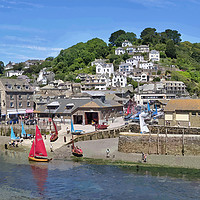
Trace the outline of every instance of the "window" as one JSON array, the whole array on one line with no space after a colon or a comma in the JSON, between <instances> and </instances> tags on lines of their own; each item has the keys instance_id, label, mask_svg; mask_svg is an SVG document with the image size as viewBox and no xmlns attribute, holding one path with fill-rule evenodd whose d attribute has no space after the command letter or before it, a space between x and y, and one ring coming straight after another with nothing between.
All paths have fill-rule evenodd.
<instances>
[{"instance_id":1,"label":"window","mask_svg":"<svg viewBox=\"0 0 200 200\"><path fill-rule=\"evenodd\" d=\"M25 88L27 91L29 88L29 86L26 85Z\"/></svg>"},{"instance_id":2,"label":"window","mask_svg":"<svg viewBox=\"0 0 200 200\"><path fill-rule=\"evenodd\" d=\"M27 102L27 107L30 107L30 102Z\"/></svg>"},{"instance_id":3,"label":"window","mask_svg":"<svg viewBox=\"0 0 200 200\"><path fill-rule=\"evenodd\" d=\"M12 86L10 85L7 86L8 89L12 89Z\"/></svg>"},{"instance_id":4,"label":"window","mask_svg":"<svg viewBox=\"0 0 200 200\"><path fill-rule=\"evenodd\" d=\"M21 88L21 86L19 85L17 85L17 89L20 90Z\"/></svg>"},{"instance_id":5,"label":"window","mask_svg":"<svg viewBox=\"0 0 200 200\"><path fill-rule=\"evenodd\" d=\"M14 98L14 96L12 95L10 95L10 100L13 100Z\"/></svg>"},{"instance_id":6,"label":"window","mask_svg":"<svg viewBox=\"0 0 200 200\"><path fill-rule=\"evenodd\" d=\"M20 95L19 94L19 99L22 100L22 96Z\"/></svg>"},{"instance_id":7,"label":"window","mask_svg":"<svg viewBox=\"0 0 200 200\"><path fill-rule=\"evenodd\" d=\"M19 107L22 107L22 102L19 102Z\"/></svg>"},{"instance_id":8,"label":"window","mask_svg":"<svg viewBox=\"0 0 200 200\"><path fill-rule=\"evenodd\" d=\"M192 115L195 116L196 116L196 112L192 112Z\"/></svg>"},{"instance_id":9,"label":"window","mask_svg":"<svg viewBox=\"0 0 200 200\"><path fill-rule=\"evenodd\" d=\"M14 107L14 103L12 102L10 102L10 107L13 108Z\"/></svg>"},{"instance_id":10,"label":"window","mask_svg":"<svg viewBox=\"0 0 200 200\"><path fill-rule=\"evenodd\" d=\"M30 100L30 95L28 93L27 98L27 100Z\"/></svg>"}]
</instances>

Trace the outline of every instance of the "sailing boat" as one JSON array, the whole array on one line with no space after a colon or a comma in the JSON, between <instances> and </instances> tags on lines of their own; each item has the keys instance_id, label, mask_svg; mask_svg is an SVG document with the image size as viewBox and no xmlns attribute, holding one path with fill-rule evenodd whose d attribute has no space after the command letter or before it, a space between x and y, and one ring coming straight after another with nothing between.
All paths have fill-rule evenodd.
<instances>
[{"instance_id":1,"label":"sailing boat","mask_svg":"<svg viewBox=\"0 0 200 200\"><path fill-rule=\"evenodd\" d=\"M21 136L23 138L30 138L31 136L31 134L27 134L24 128L23 122L21 122L22 127Z\"/></svg>"},{"instance_id":2,"label":"sailing boat","mask_svg":"<svg viewBox=\"0 0 200 200\"><path fill-rule=\"evenodd\" d=\"M57 128L52 118L53 125L55 130L55 132L50 138L50 142L53 142L57 140L58 138L58 133Z\"/></svg>"},{"instance_id":3,"label":"sailing boat","mask_svg":"<svg viewBox=\"0 0 200 200\"><path fill-rule=\"evenodd\" d=\"M83 156L83 152L82 149L77 146L75 147L73 138L73 134L72 137L72 154L77 157L82 157Z\"/></svg>"},{"instance_id":4,"label":"sailing boat","mask_svg":"<svg viewBox=\"0 0 200 200\"><path fill-rule=\"evenodd\" d=\"M37 125L36 126L36 130L35 139L33 141L30 152L28 157L30 161L45 162L47 162L51 160L52 159L48 159L46 150L42 136L39 129Z\"/></svg>"},{"instance_id":5,"label":"sailing boat","mask_svg":"<svg viewBox=\"0 0 200 200\"><path fill-rule=\"evenodd\" d=\"M79 135L83 134L83 130L74 130L73 122L71 118L71 134L74 135Z\"/></svg>"},{"instance_id":6,"label":"sailing boat","mask_svg":"<svg viewBox=\"0 0 200 200\"><path fill-rule=\"evenodd\" d=\"M11 125L11 140L20 140L20 137L16 137L14 131L13 132L13 127Z\"/></svg>"}]
</instances>

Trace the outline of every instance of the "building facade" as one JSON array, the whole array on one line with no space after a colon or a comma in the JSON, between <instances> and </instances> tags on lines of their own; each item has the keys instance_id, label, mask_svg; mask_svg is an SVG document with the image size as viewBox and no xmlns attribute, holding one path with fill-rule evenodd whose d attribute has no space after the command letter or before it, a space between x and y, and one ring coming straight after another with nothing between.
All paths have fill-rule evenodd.
<instances>
[{"instance_id":1,"label":"building facade","mask_svg":"<svg viewBox=\"0 0 200 200\"><path fill-rule=\"evenodd\" d=\"M174 126L193 127L200 127L200 99L174 99L176 100L171 100L169 101L164 109L165 121L165 125L168 126Z\"/></svg>"},{"instance_id":2,"label":"building facade","mask_svg":"<svg viewBox=\"0 0 200 200\"><path fill-rule=\"evenodd\" d=\"M1 96L1 118L5 119L10 118L12 118L20 115L24 115L29 113L33 113L34 104L33 101L33 91L31 87L28 83L28 82L24 80L10 79L0 79L0 84L1 92L0 90Z\"/></svg>"}]
</instances>

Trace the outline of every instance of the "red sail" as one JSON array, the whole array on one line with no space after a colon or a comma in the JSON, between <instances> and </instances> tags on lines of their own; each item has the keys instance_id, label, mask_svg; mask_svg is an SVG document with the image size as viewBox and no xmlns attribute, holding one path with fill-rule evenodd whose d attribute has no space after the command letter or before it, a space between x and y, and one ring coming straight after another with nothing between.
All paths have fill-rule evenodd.
<instances>
[{"instance_id":1,"label":"red sail","mask_svg":"<svg viewBox=\"0 0 200 200\"><path fill-rule=\"evenodd\" d=\"M58 135L57 127L56 126L53 120L52 120L55 130L55 134Z\"/></svg>"},{"instance_id":2,"label":"red sail","mask_svg":"<svg viewBox=\"0 0 200 200\"><path fill-rule=\"evenodd\" d=\"M45 146L43 140L42 136L39 129L37 125L36 124L36 128L35 143L35 156L40 157L47 157L47 154Z\"/></svg>"},{"instance_id":3,"label":"red sail","mask_svg":"<svg viewBox=\"0 0 200 200\"><path fill-rule=\"evenodd\" d=\"M29 157L34 157L34 150L35 146L34 139L33 141L29 155Z\"/></svg>"}]
</instances>

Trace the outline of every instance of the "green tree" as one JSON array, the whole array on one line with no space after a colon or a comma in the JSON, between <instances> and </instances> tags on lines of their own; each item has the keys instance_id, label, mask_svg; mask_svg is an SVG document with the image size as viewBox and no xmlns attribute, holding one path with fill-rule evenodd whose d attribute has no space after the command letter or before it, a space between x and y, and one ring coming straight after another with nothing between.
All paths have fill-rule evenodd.
<instances>
[{"instance_id":1,"label":"green tree","mask_svg":"<svg viewBox=\"0 0 200 200\"><path fill-rule=\"evenodd\" d=\"M153 82L160 82L160 78L159 77L155 77L153 80Z\"/></svg>"},{"instance_id":2,"label":"green tree","mask_svg":"<svg viewBox=\"0 0 200 200\"><path fill-rule=\"evenodd\" d=\"M128 33L121 34L115 41L115 46L120 47L121 47L123 42L126 40L127 40L132 43L132 44L136 42L136 34L135 34L132 32L126 32Z\"/></svg>"},{"instance_id":3,"label":"green tree","mask_svg":"<svg viewBox=\"0 0 200 200\"><path fill-rule=\"evenodd\" d=\"M177 30L166 29L165 32L167 37L167 41L169 39L173 40L175 44L177 44L181 42L181 36L180 32L179 34Z\"/></svg>"},{"instance_id":4,"label":"green tree","mask_svg":"<svg viewBox=\"0 0 200 200\"><path fill-rule=\"evenodd\" d=\"M157 43L156 39L157 41L159 36L157 33L155 28L145 28L141 33L140 38L144 41L142 42L146 44L153 43Z\"/></svg>"},{"instance_id":5,"label":"green tree","mask_svg":"<svg viewBox=\"0 0 200 200\"><path fill-rule=\"evenodd\" d=\"M119 30L111 34L110 39L109 37L109 41L112 46L116 46L115 40L117 40L117 38L121 35L127 33L123 30Z\"/></svg>"},{"instance_id":6,"label":"green tree","mask_svg":"<svg viewBox=\"0 0 200 200\"><path fill-rule=\"evenodd\" d=\"M176 50L173 40L168 40L166 45L166 49L165 54L166 52L167 57L169 57L173 59L174 58L176 58Z\"/></svg>"}]
</instances>

